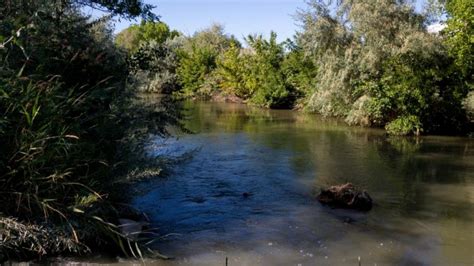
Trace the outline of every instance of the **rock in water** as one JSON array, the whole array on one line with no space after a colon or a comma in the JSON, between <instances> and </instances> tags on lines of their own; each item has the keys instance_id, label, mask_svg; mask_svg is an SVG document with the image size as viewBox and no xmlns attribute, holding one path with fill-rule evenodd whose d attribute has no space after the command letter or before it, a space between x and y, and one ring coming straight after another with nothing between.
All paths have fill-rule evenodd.
<instances>
[{"instance_id":1,"label":"rock in water","mask_svg":"<svg viewBox=\"0 0 474 266\"><path fill-rule=\"evenodd\" d=\"M122 234L128 238L132 240L137 240L139 235L142 233L143 228L146 224L147 223L132 220L128 219L122 219L124 218L120 219L119 218L119 223L118 227L119 227Z\"/></svg>"},{"instance_id":2,"label":"rock in water","mask_svg":"<svg viewBox=\"0 0 474 266\"><path fill-rule=\"evenodd\" d=\"M242 196L245 198L250 198L248 197L252 196L252 193L248 192L244 192L243 194L242 192Z\"/></svg>"},{"instance_id":3,"label":"rock in water","mask_svg":"<svg viewBox=\"0 0 474 266\"><path fill-rule=\"evenodd\" d=\"M363 211L369 211L372 207L372 199L366 191L362 191L358 190L355 186L350 183L345 184L337 186L332 186L327 189L322 189L320 193L316 198L322 203L328 205L334 208L342 208L353 209Z\"/></svg>"}]
</instances>

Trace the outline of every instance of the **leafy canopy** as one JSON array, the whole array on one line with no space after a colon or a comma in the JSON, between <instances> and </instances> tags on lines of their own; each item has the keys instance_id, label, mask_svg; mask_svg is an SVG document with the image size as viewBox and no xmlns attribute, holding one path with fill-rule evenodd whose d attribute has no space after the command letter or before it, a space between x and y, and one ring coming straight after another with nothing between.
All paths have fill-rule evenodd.
<instances>
[{"instance_id":1,"label":"leafy canopy","mask_svg":"<svg viewBox=\"0 0 474 266\"><path fill-rule=\"evenodd\" d=\"M163 44L166 40L171 39L179 35L178 31L171 31L169 27L166 23L162 22L158 22L148 21L143 20L140 25L133 25L123 30L117 34L115 41L117 45L124 48L128 51L132 53L139 49L140 45L148 43L153 41L159 44Z\"/></svg>"},{"instance_id":2,"label":"leafy canopy","mask_svg":"<svg viewBox=\"0 0 474 266\"><path fill-rule=\"evenodd\" d=\"M309 103L310 108L325 115L343 116L350 124L385 126L393 133L400 127L400 134L418 134L422 131L436 131L442 128L458 131L463 123L462 100L467 92L459 84L450 69L451 61L441 40L438 36L428 33L426 29L427 18L415 12L414 7L407 1L382 0L374 4L372 0L320 1L309 1L310 8L298 14L303 24L303 30L298 37L306 54L311 56L318 67L317 84ZM332 7L336 7L337 12L331 12ZM391 123L404 126L395 127Z\"/></svg>"}]
</instances>

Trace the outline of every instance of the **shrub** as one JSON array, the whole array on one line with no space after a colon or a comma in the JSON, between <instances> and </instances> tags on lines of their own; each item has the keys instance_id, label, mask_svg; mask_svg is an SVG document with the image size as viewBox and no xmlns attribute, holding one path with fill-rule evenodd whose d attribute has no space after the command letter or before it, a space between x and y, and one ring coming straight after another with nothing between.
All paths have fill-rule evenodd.
<instances>
[{"instance_id":1,"label":"shrub","mask_svg":"<svg viewBox=\"0 0 474 266\"><path fill-rule=\"evenodd\" d=\"M173 40L171 39L161 44L157 42L153 41L147 43L143 43L136 52L130 55L129 62L130 71L136 77L132 80L140 92L171 93L179 89L177 70L178 64L178 56L176 52L177 48L173 47Z\"/></svg>"},{"instance_id":2,"label":"shrub","mask_svg":"<svg viewBox=\"0 0 474 266\"><path fill-rule=\"evenodd\" d=\"M118 33L115 39L115 43L120 47L125 49L131 53L135 53L142 45L150 42L154 42L158 44L161 44L180 35L177 31L171 31L169 27L166 23L162 22L158 22L150 21L143 20L139 25L132 25Z\"/></svg>"},{"instance_id":3,"label":"shrub","mask_svg":"<svg viewBox=\"0 0 474 266\"><path fill-rule=\"evenodd\" d=\"M418 117L413 115L409 116L405 116L399 117L386 125L385 128L389 134L396 135L420 135L422 127L422 125Z\"/></svg>"},{"instance_id":4,"label":"shrub","mask_svg":"<svg viewBox=\"0 0 474 266\"><path fill-rule=\"evenodd\" d=\"M330 2L313 0L309 2L310 8L306 11L300 13L304 31L299 35L299 41L305 53L311 56L318 66L317 77L309 103L309 108L324 115L345 117L348 122L353 124L382 126L387 125L391 132L406 132L407 128L414 126L426 133L458 133L466 130L466 116L461 104L468 91L465 83L470 80L462 77L456 63L470 59L459 54L455 61L451 58L440 36L429 33L426 29L427 18L416 12L414 8L405 2L381 1L376 5L367 0ZM464 53L470 47L450 39L456 43L447 42L457 47ZM456 10L465 20L469 21L467 13L461 8ZM465 39L469 30L459 32L459 38ZM459 2L462 7L467 5L464 1L453 1L448 7L455 2ZM336 8L338 12L331 12L330 8Z\"/></svg>"},{"instance_id":5,"label":"shrub","mask_svg":"<svg viewBox=\"0 0 474 266\"><path fill-rule=\"evenodd\" d=\"M217 52L207 47L203 47L193 46L192 50L188 53L183 51L181 53L181 57L179 66L177 70L180 84L182 87L184 96L201 96L205 97L200 90L203 85L210 76L212 75L216 65Z\"/></svg>"},{"instance_id":6,"label":"shrub","mask_svg":"<svg viewBox=\"0 0 474 266\"><path fill-rule=\"evenodd\" d=\"M112 41L112 32L104 20L91 22L78 11L77 6L67 1L21 1L10 1L0 7L0 105L0 202L0 237L2 241L0 260L7 259L11 256L53 255L63 251L75 252L88 251L87 246L124 241L116 226L118 215L112 199L122 198L114 194L114 177L127 169L122 162L128 158L128 152L137 147L131 141L146 132L137 121L145 123L151 120L158 121L147 128L158 134L164 134L166 124L173 119L163 111L155 112L133 102L134 94L125 86L128 70L123 54L116 49ZM29 237L10 238L28 232Z\"/></svg>"},{"instance_id":7,"label":"shrub","mask_svg":"<svg viewBox=\"0 0 474 266\"><path fill-rule=\"evenodd\" d=\"M276 39L276 34L272 32L270 39L266 40L261 36L250 36L246 39L250 47L244 50L234 45L229 48L219 59L216 72L220 78L220 88L228 93L241 97L256 105L272 108L292 107L296 97L291 91L292 88L285 82L285 77L281 69L284 58L284 49L283 44L277 44Z\"/></svg>"}]
</instances>

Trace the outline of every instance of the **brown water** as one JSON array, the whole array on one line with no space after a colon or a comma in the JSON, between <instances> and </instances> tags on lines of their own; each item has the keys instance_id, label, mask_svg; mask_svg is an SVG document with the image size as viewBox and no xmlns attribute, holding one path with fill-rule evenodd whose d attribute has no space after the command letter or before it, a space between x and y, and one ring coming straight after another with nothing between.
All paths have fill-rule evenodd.
<instances>
[{"instance_id":1,"label":"brown water","mask_svg":"<svg viewBox=\"0 0 474 266\"><path fill-rule=\"evenodd\" d=\"M154 227L158 227L162 235L169 235L157 241L154 247L163 253L177 259L170 261L148 261L160 265L224 265L227 256L229 265L358 265L360 257L360 265L474 265L474 140L466 138L440 137L427 137L412 139L387 137L382 130L348 127L342 123L296 112L280 110L264 110L241 105L209 103L188 103L187 107L189 116L188 127L197 133L170 140L156 140L152 149L154 154L179 158L186 154L187 158L176 165L166 178L157 178L139 185L134 205L149 214ZM376 204L370 213L358 213L345 210L334 210L320 205L313 197L322 186L350 182L368 190ZM250 193L249 197L242 196L244 192Z\"/></svg>"}]
</instances>

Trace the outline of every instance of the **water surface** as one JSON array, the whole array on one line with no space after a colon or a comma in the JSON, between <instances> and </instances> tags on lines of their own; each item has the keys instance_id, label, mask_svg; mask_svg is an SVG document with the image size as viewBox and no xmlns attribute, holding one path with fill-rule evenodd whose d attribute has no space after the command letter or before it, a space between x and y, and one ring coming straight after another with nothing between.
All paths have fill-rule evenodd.
<instances>
[{"instance_id":1,"label":"water surface","mask_svg":"<svg viewBox=\"0 0 474 266\"><path fill-rule=\"evenodd\" d=\"M172 261L154 261L164 265L224 265L227 256L229 265L358 265L359 257L362 265L474 265L474 141L468 138L430 137L411 139L387 137L381 130L345 126L342 122L286 110L266 110L235 104L201 103L187 103L187 126L196 133L165 141L158 139L151 146L152 154L183 158L165 178L152 179L138 186L134 205L148 214L154 226L166 237L157 241L155 247L163 253L176 258ZM322 186L350 182L367 190L376 202L372 211L365 213L329 209L315 201L315 195Z\"/></svg>"}]
</instances>

